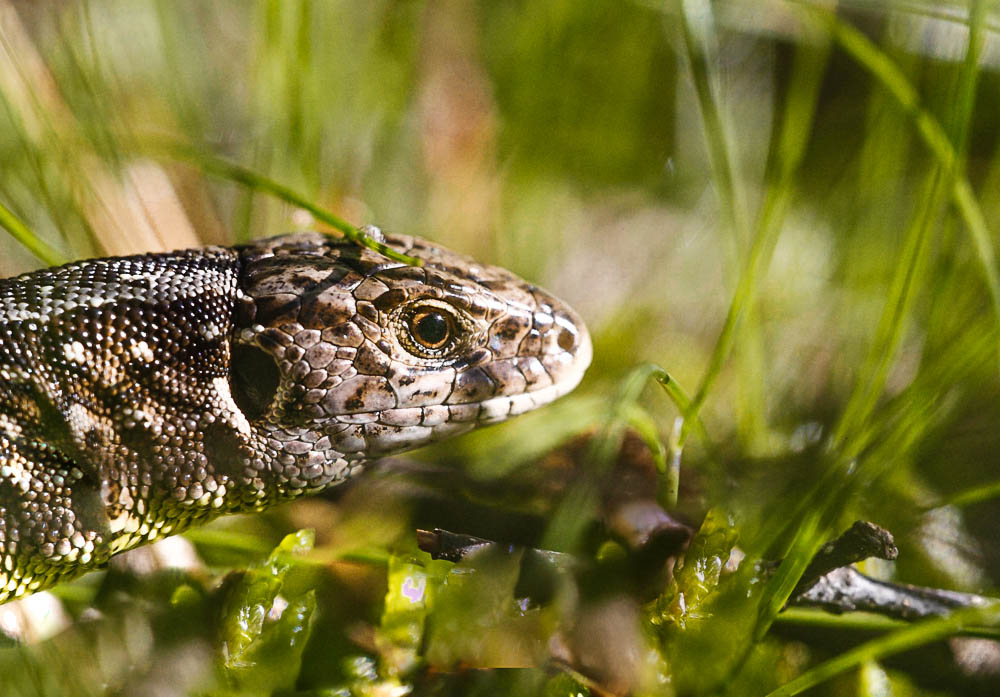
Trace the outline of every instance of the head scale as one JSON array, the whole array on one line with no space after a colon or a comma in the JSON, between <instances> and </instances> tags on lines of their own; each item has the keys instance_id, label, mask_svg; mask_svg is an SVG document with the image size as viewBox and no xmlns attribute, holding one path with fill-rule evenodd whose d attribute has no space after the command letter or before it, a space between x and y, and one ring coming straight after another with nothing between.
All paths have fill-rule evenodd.
<instances>
[{"instance_id":1,"label":"head scale","mask_svg":"<svg viewBox=\"0 0 1000 697\"><path fill-rule=\"evenodd\" d=\"M277 477L282 491L302 492L319 489L349 476L365 459L407 449L528 411L573 389L590 361L591 343L580 317L559 300L501 268L484 265L416 238L389 235L384 241L392 248L423 260L421 268L402 264L369 249L314 233L273 238L241 250L241 290L232 350L231 393L259 447L253 462L263 496L267 478Z\"/></svg>"}]
</instances>

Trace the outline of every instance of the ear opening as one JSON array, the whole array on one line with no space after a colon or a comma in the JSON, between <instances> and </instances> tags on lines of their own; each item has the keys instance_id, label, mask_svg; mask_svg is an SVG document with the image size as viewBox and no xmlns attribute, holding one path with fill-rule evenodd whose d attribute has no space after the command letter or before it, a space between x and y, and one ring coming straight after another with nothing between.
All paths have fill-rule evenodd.
<instances>
[{"instance_id":1,"label":"ear opening","mask_svg":"<svg viewBox=\"0 0 1000 697\"><path fill-rule=\"evenodd\" d=\"M253 421L265 415L272 404L280 383L280 371L273 356L255 345L235 344L232 348L230 382L233 398L239 408L249 420Z\"/></svg>"}]
</instances>

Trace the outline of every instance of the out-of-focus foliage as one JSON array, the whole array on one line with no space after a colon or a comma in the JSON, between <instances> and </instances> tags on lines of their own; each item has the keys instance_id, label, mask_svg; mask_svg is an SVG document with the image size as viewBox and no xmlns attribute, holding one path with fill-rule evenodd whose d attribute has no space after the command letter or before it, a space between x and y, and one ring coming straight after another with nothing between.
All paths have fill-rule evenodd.
<instances>
[{"instance_id":1,"label":"out-of-focus foliage","mask_svg":"<svg viewBox=\"0 0 1000 697\"><path fill-rule=\"evenodd\" d=\"M893 580L992 594L1000 577L998 470L1000 402L996 243L1000 234L1000 15L990 2L763 0L421 2L417 0L0 0L0 227L0 274L13 274L63 259L230 242L317 225L313 217L247 181L167 156L172 147L226 159L282 184L347 221L426 237L512 269L566 299L586 318L595 340L595 361L581 389L550 408L378 467L336 492L259 515L228 518L188 535L198 553L181 567L140 550L56 592L0 608L0 627L24 627L22 613L35 613L39 636L0 651L0 695L587 695L757 695L822 676L814 695L993 695L1000 680L1000 650L989 639L958 637L962 617L906 632L866 619L778 613L816 548L859 517L895 532L901 552L897 563L866 564L866 572ZM415 547L415 528L440 527L506 542L557 548L573 561L538 569L517 551L436 563ZM703 529L681 564L674 548L643 536L672 503L677 459L681 482L674 516ZM660 376L649 364L670 372L669 395L638 378ZM722 573L735 534L744 564ZM784 561L773 574L759 573L761 561ZM315 544L288 535L314 528ZM971 624L997 624L982 612Z\"/></svg>"},{"instance_id":2,"label":"out-of-focus foliage","mask_svg":"<svg viewBox=\"0 0 1000 697\"><path fill-rule=\"evenodd\" d=\"M250 568L232 576L222 590L224 597L220 613L221 667L226 684L237 694L272 694L275 690L293 688L301 659L301 654L309 635L311 619L316 606L314 590L291 589L288 576L294 561L286 557L307 553L313 546L314 540L312 531L300 531L286 537L260 568Z\"/></svg>"},{"instance_id":3,"label":"out-of-focus foliage","mask_svg":"<svg viewBox=\"0 0 1000 697\"><path fill-rule=\"evenodd\" d=\"M652 620L654 624L675 625L683 629L688 620L695 620L701 617L701 607L714 593L732 553L736 540L735 531L721 519L718 511L712 510L707 514L701 528L685 552L683 563L679 565L669 586L654 603Z\"/></svg>"}]
</instances>

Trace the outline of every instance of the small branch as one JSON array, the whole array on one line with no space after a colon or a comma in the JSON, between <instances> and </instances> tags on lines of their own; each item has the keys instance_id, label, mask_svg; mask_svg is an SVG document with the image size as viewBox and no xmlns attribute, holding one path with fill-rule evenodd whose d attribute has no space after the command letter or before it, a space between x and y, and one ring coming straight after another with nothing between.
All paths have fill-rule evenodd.
<instances>
[{"instance_id":1,"label":"small branch","mask_svg":"<svg viewBox=\"0 0 1000 697\"><path fill-rule=\"evenodd\" d=\"M829 572L872 557L887 560L895 560L899 554L892 535L886 530L868 521L856 521L849 529L836 539L827 543L817 552L806 569L793 592L792 597L803 594Z\"/></svg>"},{"instance_id":2,"label":"small branch","mask_svg":"<svg viewBox=\"0 0 1000 697\"><path fill-rule=\"evenodd\" d=\"M874 579L860 572L851 565L856 562L873 557L889 560L895 559L898 554L891 533L871 522L859 521L841 536L823 546L810 563L786 607L812 607L836 614L855 611L864 611L890 618L911 621L932 617L946 616L956 609L987 606L996 601L984 596L941 589L891 583ZM418 546L434 558L457 562L488 548L505 548L511 553L519 548L468 535L436 529L417 531ZM580 565L572 555L542 549L526 548L524 552L549 566L561 570L570 570Z\"/></svg>"},{"instance_id":3,"label":"small branch","mask_svg":"<svg viewBox=\"0 0 1000 697\"><path fill-rule=\"evenodd\" d=\"M790 599L789 605L821 608L826 611L836 613L855 611L866 611L893 618L911 621L932 617L944 616L959 608L988 606L993 600L982 596L939 589L884 582L868 577L849 565L831 571L819 578L805 591Z\"/></svg>"},{"instance_id":4,"label":"small branch","mask_svg":"<svg viewBox=\"0 0 1000 697\"><path fill-rule=\"evenodd\" d=\"M830 612L868 611L896 619L913 620L946 615L957 608L986 606L991 603L990 599L972 594L880 581L862 573L850 565L868 558L891 560L897 559L898 551L890 532L870 522L857 521L844 534L823 546L810 563L789 600L788 606L818 607Z\"/></svg>"}]
</instances>

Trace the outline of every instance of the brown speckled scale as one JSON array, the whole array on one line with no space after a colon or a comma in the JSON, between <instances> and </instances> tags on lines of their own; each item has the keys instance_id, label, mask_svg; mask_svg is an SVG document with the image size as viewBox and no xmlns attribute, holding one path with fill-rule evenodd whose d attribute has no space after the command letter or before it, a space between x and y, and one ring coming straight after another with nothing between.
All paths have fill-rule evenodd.
<instances>
[{"instance_id":1,"label":"brown speckled scale","mask_svg":"<svg viewBox=\"0 0 1000 697\"><path fill-rule=\"evenodd\" d=\"M501 268L484 265L414 237L387 236L386 245L424 261L421 267L405 266L369 249L318 234L282 236L246 246L85 261L0 281L0 603L103 564L114 554L229 512L252 511L333 485L359 472L369 458L412 448L529 410L573 389L590 360L590 342L582 322L565 304Z\"/></svg>"}]
</instances>

